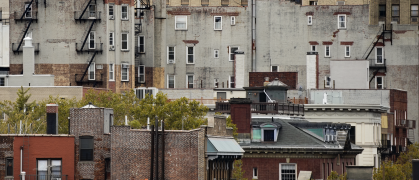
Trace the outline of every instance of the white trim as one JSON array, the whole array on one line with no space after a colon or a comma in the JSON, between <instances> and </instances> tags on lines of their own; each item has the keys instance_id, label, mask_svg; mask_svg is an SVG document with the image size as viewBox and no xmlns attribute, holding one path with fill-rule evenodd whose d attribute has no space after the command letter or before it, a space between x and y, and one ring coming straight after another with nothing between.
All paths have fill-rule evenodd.
<instances>
[{"instance_id":1,"label":"white trim","mask_svg":"<svg viewBox=\"0 0 419 180\"><path fill-rule=\"evenodd\" d=\"M95 80L95 68L96 70L95 66L95 62L92 62L89 67L88 70L88 80ZM91 78L91 72L93 72L93 78Z\"/></svg>"},{"instance_id":2,"label":"white trim","mask_svg":"<svg viewBox=\"0 0 419 180\"><path fill-rule=\"evenodd\" d=\"M145 37L143 35L139 35L141 36L138 36L138 48L139 48L138 52L141 53L145 53ZM143 39L143 44L141 44L141 38ZM143 50L141 52L141 45L143 46Z\"/></svg>"},{"instance_id":3,"label":"white trim","mask_svg":"<svg viewBox=\"0 0 419 180\"><path fill-rule=\"evenodd\" d=\"M344 46L345 50L344 48L345 57L350 57L350 48L351 49L350 45L346 45ZM348 48L349 51L347 51L347 49ZM347 52L348 52L348 56L347 53Z\"/></svg>"},{"instance_id":4,"label":"white trim","mask_svg":"<svg viewBox=\"0 0 419 180\"><path fill-rule=\"evenodd\" d=\"M129 81L129 65L130 64L124 63L122 64L121 65L121 81L125 81ZM124 68L127 69L127 79L125 80L123 78L123 73L122 75L123 71L123 68L124 70L123 65L125 65L123 64L128 65L128 68Z\"/></svg>"},{"instance_id":5,"label":"white trim","mask_svg":"<svg viewBox=\"0 0 419 180\"><path fill-rule=\"evenodd\" d=\"M331 57L330 45L325 45L325 57ZM329 54L327 56L327 48L329 50Z\"/></svg>"},{"instance_id":6,"label":"white trim","mask_svg":"<svg viewBox=\"0 0 419 180\"><path fill-rule=\"evenodd\" d=\"M279 68L278 70L279 66L271 66L271 72L278 72L279 70ZM276 67L277 71L273 71L273 67Z\"/></svg>"},{"instance_id":7,"label":"white trim","mask_svg":"<svg viewBox=\"0 0 419 180\"><path fill-rule=\"evenodd\" d=\"M235 25L236 24L235 17L236 16L231 16L231 22L230 20L231 24L231 25Z\"/></svg>"},{"instance_id":8,"label":"white trim","mask_svg":"<svg viewBox=\"0 0 419 180\"><path fill-rule=\"evenodd\" d=\"M128 38L129 34L130 33L121 33L121 50L124 51L128 51L129 49L129 36ZM125 39L127 46L126 47L128 48L124 49L123 48L123 44L124 42L123 35L126 35L126 41Z\"/></svg>"},{"instance_id":9,"label":"white trim","mask_svg":"<svg viewBox=\"0 0 419 180\"><path fill-rule=\"evenodd\" d=\"M30 8L30 10L25 13L24 18L32 18L33 16L32 11L33 13L32 5L31 3L29 10ZM24 7L24 11L26 11L27 6L29 6L29 4L25 3ZM29 14L30 14L30 16L26 16Z\"/></svg>"},{"instance_id":10,"label":"white trim","mask_svg":"<svg viewBox=\"0 0 419 180\"><path fill-rule=\"evenodd\" d=\"M127 4L123 4L122 6L121 4L121 20L128 20L129 18L129 6ZM126 9L126 12L123 12L123 7L126 7L127 11ZM124 15L122 14L126 13L126 18L123 18Z\"/></svg>"},{"instance_id":11,"label":"white trim","mask_svg":"<svg viewBox=\"0 0 419 180\"><path fill-rule=\"evenodd\" d=\"M138 68L138 74L137 72L138 76L138 82L141 83L145 83L145 69L145 65L139 65ZM143 72L141 75L140 70L142 66L143 70ZM144 79L142 82L141 80L141 76L143 76L144 78L142 79Z\"/></svg>"},{"instance_id":12,"label":"white trim","mask_svg":"<svg viewBox=\"0 0 419 180\"><path fill-rule=\"evenodd\" d=\"M337 18L338 16L338 29L346 29L347 28L346 24L347 20L346 18L346 14L338 14ZM341 27L340 22L341 22L339 18L340 17L343 16L344 18L344 22L343 20L344 24L344 27Z\"/></svg>"},{"instance_id":13,"label":"white trim","mask_svg":"<svg viewBox=\"0 0 419 180\"><path fill-rule=\"evenodd\" d=\"M292 165L291 164L295 166L295 180L299 179L298 178L297 176L298 168L296 163L279 163L279 180L282 180L282 165L286 165L288 164Z\"/></svg>"},{"instance_id":14,"label":"white trim","mask_svg":"<svg viewBox=\"0 0 419 180\"><path fill-rule=\"evenodd\" d=\"M307 21L308 19L308 25L312 25L313 18L311 17L313 16L306 16L308 17Z\"/></svg>"},{"instance_id":15,"label":"white trim","mask_svg":"<svg viewBox=\"0 0 419 180\"><path fill-rule=\"evenodd\" d=\"M229 46L229 52L228 57L229 61L234 61L234 59L230 59L232 54L234 54L234 52L232 52L231 48L237 48L237 50L240 50L240 47L238 46Z\"/></svg>"},{"instance_id":16,"label":"white trim","mask_svg":"<svg viewBox=\"0 0 419 180\"><path fill-rule=\"evenodd\" d=\"M222 16L214 16L214 30L222 30ZM216 18L220 18L220 23L219 21L220 25L220 28L217 29L216 26Z\"/></svg>"},{"instance_id":17,"label":"white trim","mask_svg":"<svg viewBox=\"0 0 419 180\"><path fill-rule=\"evenodd\" d=\"M191 89L195 88L195 83L194 82L195 78L194 80L194 75L188 75L187 73L186 78L186 88L189 89L189 85L190 84L192 84L192 88L190 88ZM189 76L192 76L192 80L193 78L192 82L193 83L189 82Z\"/></svg>"},{"instance_id":18,"label":"white trim","mask_svg":"<svg viewBox=\"0 0 419 180\"><path fill-rule=\"evenodd\" d=\"M115 10L114 6L115 8L114 4L109 4L108 9L108 15L110 20L113 20L115 16ZM110 13L111 11L110 11L112 8L112 16Z\"/></svg>"},{"instance_id":19,"label":"white trim","mask_svg":"<svg viewBox=\"0 0 419 180\"><path fill-rule=\"evenodd\" d=\"M108 67L112 67L112 72L111 70L111 68L109 68L109 81L115 81L115 65L112 63L108 65L110 66ZM112 73L112 77L111 79L110 75Z\"/></svg>"},{"instance_id":20,"label":"white trim","mask_svg":"<svg viewBox=\"0 0 419 180\"><path fill-rule=\"evenodd\" d=\"M187 16L175 16L175 30L187 30ZM178 20L176 20L180 17L184 17L185 19L185 28L177 28L177 26Z\"/></svg>"},{"instance_id":21,"label":"white trim","mask_svg":"<svg viewBox=\"0 0 419 180\"><path fill-rule=\"evenodd\" d=\"M384 76L376 76L375 79L375 89L384 89ZM378 88L377 79L380 78L381 78L381 88Z\"/></svg>"},{"instance_id":22,"label":"white trim","mask_svg":"<svg viewBox=\"0 0 419 180\"><path fill-rule=\"evenodd\" d=\"M167 88L169 89L170 88L169 85L169 81L170 81L169 77L172 76L173 76L173 90L175 87L175 75L169 75L168 73L167 78Z\"/></svg>"},{"instance_id":23,"label":"white trim","mask_svg":"<svg viewBox=\"0 0 419 180\"><path fill-rule=\"evenodd\" d=\"M219 50L218 49L214 49L214 58L218 59L219 57Z\"/></svg>"},{"instance_id":24,"label":"white trim","mask_svg":"<svg viewBox=\"0 0 419 180\"><path fill-rule=\"evenodd\" d=\"M186 46L186 64L195 64L195 46ZM190 63L188 61L189 54L188 49L190 47L194 48L193 49L193 53L192 56L193 54L192 58L193 56L193 61L194 62Z\"/></svg>"},{"instance_id":25,"label":"white trim","mask_svg":"<svg viewBox=\"0 0 419 180\"><path fill-rule=\"evenodd\" d=\"M384 58L385 60L384 55L384 47L375 47L375 63L378 64L384 64ZM380 60L383 62L379 63L378 61L378 58L377 49L379 49L380 48L382 53L381 56L382 59Z\"/></svg>"},{"instance_id":26,"label":"white trim","mask_svg":"<svg viewBox=\"0 0 419 180\"><path fill-rule=\"evenodd\" d=\"M174 64L175 63L176 51L176 46L167 46L167 64ZM172 47L173 47L173 61L171 62L169 62L169 48Z\"/></svg>"}]
</instances>

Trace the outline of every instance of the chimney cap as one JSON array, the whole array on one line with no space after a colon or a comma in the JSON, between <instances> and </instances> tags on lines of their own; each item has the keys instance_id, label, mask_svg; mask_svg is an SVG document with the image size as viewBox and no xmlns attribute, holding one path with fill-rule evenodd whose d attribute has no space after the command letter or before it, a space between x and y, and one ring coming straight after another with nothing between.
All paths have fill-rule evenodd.
<instances>
[{"instance_id":1,"label":"chimney cap","mask_svg":"<svg viewBox=\"0 0 419 180\"><path fill-rule=\"evenodd\" d=\"M25 43L24 47L32 47L32 38L30 36L26 36L24 39Z\"/></svg>"}]
</instances>

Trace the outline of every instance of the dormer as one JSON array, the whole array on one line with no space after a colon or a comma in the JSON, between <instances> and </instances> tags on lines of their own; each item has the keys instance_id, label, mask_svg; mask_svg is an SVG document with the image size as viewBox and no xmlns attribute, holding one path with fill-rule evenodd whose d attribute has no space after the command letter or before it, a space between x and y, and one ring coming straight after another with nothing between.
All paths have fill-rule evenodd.
<instances>
[{"instance_id":1,"label":"dormer","mask_svg":"<svg viewBox=\"0 0 419 180\"><path fill-rule=\"evenodd\" d=\"M252 142L277 142L278 132L281 127L281 124L277 122L265 122L267 123L252 122Z\"/></svg>"}]
</instances>

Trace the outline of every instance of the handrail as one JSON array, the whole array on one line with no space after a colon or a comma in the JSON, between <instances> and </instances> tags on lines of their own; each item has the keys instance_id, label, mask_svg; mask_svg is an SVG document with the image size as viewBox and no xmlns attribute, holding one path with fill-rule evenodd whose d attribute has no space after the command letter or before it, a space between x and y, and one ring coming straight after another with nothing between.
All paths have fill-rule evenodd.
<instances>
[{"instance_id":1,"label":"handrail","mask_svg":"<svg viewBox=\"0 0 419 180\"><path fill-rule=\"evenodd\" d=\"M366 59L364 60L368 59L369 56L372 51L378 42L379 40L383 35L382 31L383 33L384 24L383 26L379 28L379 30L377 34L370 45L367 49L367 50L362 57L364 58L362 59ZM369 52L367 56L364 56L368 53L366 52ZM375 40L375 44L374 42ZM378 36L380 37L377 37Z\"/></svg>"}]
</instances>

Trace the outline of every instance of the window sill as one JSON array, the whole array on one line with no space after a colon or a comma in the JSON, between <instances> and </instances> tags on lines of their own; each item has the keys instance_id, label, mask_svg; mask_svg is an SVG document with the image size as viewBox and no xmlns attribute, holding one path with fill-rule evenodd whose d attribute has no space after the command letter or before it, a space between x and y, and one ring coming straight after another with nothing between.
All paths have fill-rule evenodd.
<instances>
[{"instance_id":1,"label":"window sill","mask_svg":"<svg viewBox=\"0 0 419 180\"><path fill-rule=\"evenodd\" d=\"M93 161L80 161L80 159L78 163L85 164L95 164L95 161L91 160Z\"/></svg>"},{"instance_id":2,"label":"window sill","mask_svg":"<svg viewBox=\"0 0 419 180\"><path fill-rule=\"evenodd\" d=\"M340 30L346 30L348 28L337 28Z\"/></svg>"},{"instance_id":3,"label":"window sill","mask_svg":"<svg viewBox=\"0 0 419 180\"><path fill-rule=\"evenodd\" d=\"M329 56L327 57L326 55L324 58L332 58Z\"/></svg>"},{"instance_id":4,"label":"window sill","mask_svg":"<svg viewBox=\"0 0 419 180\"><path fill-rule=\"evenodd\" d=\"M343 58L350 58L350 56L346 56Z\"/></svg>"},{"instance_id":5,"label":"window sill","mask_svg":"<svg viewBox=\"0 0 419 180\"><path fill-rule=\"evenodd\" d=\"M129 80L121 80L121 82L129 82Z\"/></svg>"},{"instance_id":6,"label":"window sill","mask_svg":"<svg viewBox=\"0 0 419 180\"><path fill-rule=\"evenodd\" d=\"M122 52L129 52L129 50L125 50L121 49Z\"/></svg>"},{"instance_id":7,"label":"window sill","mask_svg":"<svg viewBox=\"0 0 419 180\"><path fill-rule=\"evenodd\" d=\"M312 26L312 24L308 24L308 26Z\"/></svg>"},{"instance_id":8,"label":"window sill","mask_svg":"<svg viewBox=\"0 0 419 180\"><path fill-rule=\"evenodd\" d=\"M129 21L129 19L121 19L121 21Z\"/></svg>"},{"instance_id":9,"label":"window sill","mask_svg":"<svg viewBox=\"0 0 419 180\"><path fill-rule=\"evenodd\" d=\"M110 82L114 82L116 80L109 80Z\"/></svg>"},{"instance_id":10,"label":"window sill","mask_svg":"<svg viewBox=\"0 0 419 180\"><path fill-rule=\"evenodd\" d=\"M185 63L188 65L195 65L195 63Z\"/></svg>"},{"instance_id":11,"label":"window sill","mask_svg":"<svg viewBox=\"0 0 419 180\"><path fill-rule=\"evenodd\" d=\"M234 62L234 60L229 60L229 62Z\"/></svg>"},{"instance_id":12,"label":"window sill","mask_svg":"<svg viewBox=\"0 0 419 180\"><path fill-rule=\"evenodd\" d=\"M214 29L214 31L222 31L222 29Z\"/></svg>"},{"instance_id":13,"label":"window sill","mask_svg":"<svg viewBox=\"0 0 419 180\"><path fill-rule=\"evenodd\" d=\"M174 29L177 31L187 31L187 29Z\"/></svg>"}]
</instances>

